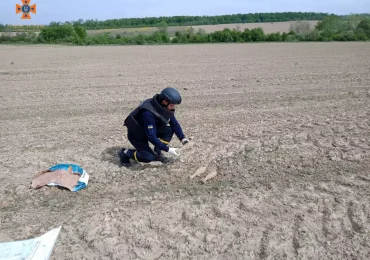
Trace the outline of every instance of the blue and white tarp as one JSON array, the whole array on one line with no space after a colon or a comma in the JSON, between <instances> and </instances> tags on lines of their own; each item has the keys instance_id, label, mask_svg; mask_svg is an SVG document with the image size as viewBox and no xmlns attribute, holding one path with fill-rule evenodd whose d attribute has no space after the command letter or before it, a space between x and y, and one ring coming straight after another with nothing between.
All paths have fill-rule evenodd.
<instances>
[{"instance_id":1,"label":"blue and white tarp","mask_svg":"<svg viewBox=\"0 0 370 260\"><path fill-rule=\"evenodd\" d=\"M71 171L76 174L78 174L81 176L78 182L74 188L71 190L74 192L78 191L84 188L88 185L89 176L85 170L81 167L79 165L73 164L58 164L49 168L50 171L61 170ZM56 183L49 183L48 186L63 186Z\"/></svg>"},{"instance_id":2,"label":"blue and white tarp","mask_svg":"<svg viewBox=\"0 0 370 260\"><path fill-rule=\"evenodd\" d=\"M46 233L39 237L31 239L4 243L0 243L0 260L48 260L52 252L58 236L60 232L61 226Z\"/></svg>"},{"instance_id":3,"label":"blue and white tarp","mask_svg":"<svg viewBox=\"0 0 370 260\"><path fill-rule=\"evenodd\" d=\"M74 164L63 163L61 164L57 164L49 168L48 169L37 174L33 180L31 186L36 189L46 185L49 186L58 186L66 188L73 192L78 191L87 187L89 179L89 175L87 173L83 168L78 165Z\"/></svg>"}]
</instances>

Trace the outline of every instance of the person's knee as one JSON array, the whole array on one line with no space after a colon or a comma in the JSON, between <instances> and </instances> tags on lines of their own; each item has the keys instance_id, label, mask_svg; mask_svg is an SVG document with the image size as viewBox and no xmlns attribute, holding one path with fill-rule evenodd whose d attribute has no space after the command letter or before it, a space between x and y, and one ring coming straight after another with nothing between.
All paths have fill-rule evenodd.
<instances>
[{"instance_id":1,"label":"person's knee","mask_svg":"<svg viewBox=\"0 0 370 260\"><path fill-rule=\"evenodd\" d=\"M129 149L127 152L128 157L135 161L140 162L148 163L149 162L153 161L155 158L156 157L152 154L148 152L144 151L140 151Z\"/></svg>"},{"instance_id":2,"label":"person's knee","mask_svg":"<svg viewBox=\"0 0 370 260\"><path fill-rule=\"evenodd\" d=\"M148 163L154 161L155 159L155 155L151 153L145 151L141 151L137 152L137 150L134 155L134 157L136 156L135 160L139 161L140 162Z\"/></svg>"}]
</instances>

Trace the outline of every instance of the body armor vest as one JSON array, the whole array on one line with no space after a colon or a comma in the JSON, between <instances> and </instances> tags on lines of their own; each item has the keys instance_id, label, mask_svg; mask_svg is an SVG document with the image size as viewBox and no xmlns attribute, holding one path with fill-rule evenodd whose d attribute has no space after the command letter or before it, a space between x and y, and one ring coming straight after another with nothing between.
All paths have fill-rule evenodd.
<instances>
[{"instance_id":1,"label":"body armor vest","mask_svg":"<svg viewBox=\"0 0 370 260\"><path fill-rule=\"evenodd\" d=\"M146 135L143 126L139 124L137 120L137 116L140 115L142 110L147 110L154 114L156 118L156 124L157 128L161 128L166 126L170 119L174 115L174 111L170 111L159 104L157 100L158 95L156 95L152 98L148 99L144 101L134 110L133 110L125 120L123 125L127 127L128 131L133 134L139 139L145 139Z\"/></svg>"}]
</instances>

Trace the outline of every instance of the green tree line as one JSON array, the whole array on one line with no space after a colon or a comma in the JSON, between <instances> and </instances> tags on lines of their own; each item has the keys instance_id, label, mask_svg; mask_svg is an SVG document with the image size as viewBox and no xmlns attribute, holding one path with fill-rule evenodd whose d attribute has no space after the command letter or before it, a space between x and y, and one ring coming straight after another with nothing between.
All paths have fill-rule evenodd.
<instances>
[{"instance_id":1,"label":"green tree line","mask_svg":"<svg viewBox=\"0 0 370 260\"><path fill-rule=\"evenodd\" d=\"M134 27L156 27L159 23L164 22L169 26L182 26L205 25L225 24L236 23L249 23L272 22L280 22L298 20L321 20L328 15L324 13L304 12L286 12L284 13L257 13L224 15L214 16L185 16L157 17L135 18L110 19L104 21L90 20L83 21L83 20L68 22L70 24L77 24L87 29L129 28ZM56 24L54 22L50 24Z\"/></svg>"},{"instance_id":2,"label":"green tree line","mask_svg":"<svg viewBox=\"0 0 370 260\"><path fill-rule=\"evenodd\" d=\"M165 44L192 43L229 43L236 42L240 43L247 42L280 42L303 41L363 41L370 40L370 18L361 16L352 16L344 18L334 15L326 17L313 28L310 29L307 22L298 22L291 28L290 32L265 34L262 28L248 29L242 30L224 28L224 30L207 33L200 29L195 31L193 27L188 28L182 31L178 31L171 37L168 32L166 24L162 21L162 25L158 30L151 34L142 34L131 36L112 35L108 33L92 36L88 36L84 27L77 25L55 25L42 28L39 35L22 33L15 37L5 36L0 36L0 43L33 43L56 44L60 43L78 45L91 45L114 44L120 45Z\"/></svg>"},{"instance_id":3,"label":"green tree line","mask_svg":"<svg viewBox=\"0 0 370 260\"><path fill-rule=\"evenodd\" d=\"M237 23L250 23L273 22L280 22L300 20L321 20L330 14L325 13L305 12L284 12L282 13L257 13L239 14L210 16L173 16L167 17L163 16L159 17L133 18L112 19L101 21L91 19L87 20L80 19L76 21L57 22L53 21L47 26L74 25L79 25L87 30L92 29L109 29L122 28L145 27L157 27L161 22L165 22L169 26L183 26L206 25L226 24ZM12 29L19 32L22 28L21 26L16 28L10 25L0 25L0 31ZM32 30L28 27L24 26L23 30Z\"/></svg>"}]
</instances>

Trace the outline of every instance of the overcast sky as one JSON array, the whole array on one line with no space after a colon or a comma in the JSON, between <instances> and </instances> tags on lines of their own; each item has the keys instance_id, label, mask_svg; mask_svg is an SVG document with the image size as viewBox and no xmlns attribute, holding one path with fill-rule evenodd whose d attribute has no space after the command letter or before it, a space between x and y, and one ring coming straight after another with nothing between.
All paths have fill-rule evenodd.
<instances>
[{"instance_id":1,"label":"overcast sky","mask_svg":"<svg viewBox=\"0 0 370 260\"><path fill-rule=\"evenodd\" d=\"M102 20L118 18L135 17L190 15L218 15L240 13L271 12L287 12L292 11L333 13L337 14L366 13L370 13L370 0L266 0L159 0L31 0L31 4L37 4L37 15L31 13L32 20L21 20L21 13L15 14L15 4L22 4L21 0L0 0L0 23L16 25L25 24L48 24L52 21L58 21L62 22L83 19L95 19Z\"/></svg>"}]
</instances>

